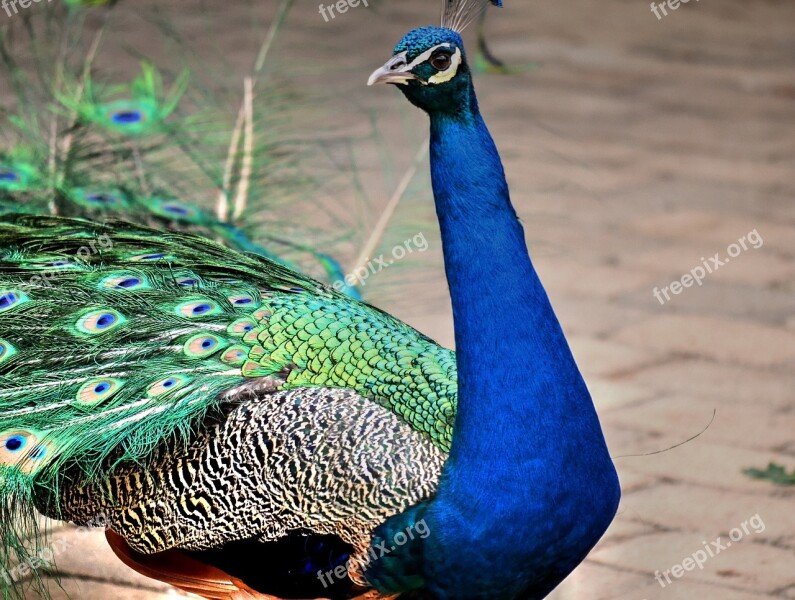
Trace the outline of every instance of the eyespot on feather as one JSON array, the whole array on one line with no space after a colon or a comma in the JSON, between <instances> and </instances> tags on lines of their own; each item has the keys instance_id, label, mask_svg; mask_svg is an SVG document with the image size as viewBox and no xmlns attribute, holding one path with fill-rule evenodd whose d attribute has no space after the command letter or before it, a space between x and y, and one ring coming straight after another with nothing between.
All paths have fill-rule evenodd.
<instances>
[{"instance_id":1,"label":"eyespot on feather","mask_svg":"<svg viewBox=\"0 0 795 600\"><path fill-rule=\"evenodd\" d=\"M81 386L76 395L75 402L78 406L87 407L95 406L104 402L116 394L124 386L124 381L113 378L97 378L89 381Z\"/></svg>"},{"instance_id":2,"label":"eyespot on feather","mask_svg":"<svg viewBox=\"0 0 795 600\"><path fill-rule=\"evenodd\" d=\"M0 466L16 466L23 462L27 457L29 451L35 447L38 442L38 437L36 433L28 430L18 429L6 430L0 433Z\"/></svg>"},{"instance_id":3,"label":"eyespot on feather","mask_svg":"<svg viewBox=\"0 0 795 600\"><path fill-rule=\"evenodd\" d=\"M90 192L85 194L85 200L89 203L98 205L113 206L119 205L123 203L123 200L118 196L104 192Z\"/></svg>"},{"instance_id":4,"label":"eyespot on feather","mask_svg":"<svg viewBox=\"0 0 795 600\"><path fill-rule=\"evenodd\" d=\"M248 358L248 347L237 345L229 348L222 353L220 360L225 364L232 366L242 366Z\"/></svg>"},{"instance_id":5,"label":"eyespot on feather","mask_svg":"<svg viewBox=\"0 0 795 600\"><path fill-rule=\"evenodd\" d=\"M40 259L34 260L24 266L27 268L48 271L55 271L69 269L81 268L80 266L67 259L59 258L50 258L46 259Z\"/></svg>"},{"instance_id":6,"label":"eyespot on feather","mask_svg":"<svg viewBox=\"0 0 795 600\"><path fill-rule=\"evenodd\" d=\"M193 319L219 314L222 310L218 303L208 298L198 298L178 304L175 308L175 312L177 315Z\"/></svg>"},{"instance_id":7,"label":"eyespot on feather","mask_svg":"<svg viewBox=\"0 0 795 600\"><path fill-rule=\"evenodd\" d=\"M133 99L124 99L97 105L96 109L100 117L116 131L131 133L141 133L148 123L156 117L158 107L148 98L137 98ZM94 4L107 3L94 1Z\"/></svg>"},{"instance_id":8,"label":"eyespot on feather","mask_svg":"<svg viewBox=\"0 0 795 600\"><path fill-rule=\"evenodd\" d=\"M12 289L6 289L4 290L0 290L0 313L16 308L30 301L30 300L26 294L18 290Z\"/></svg>"},{"instance_id":9,"label":"eyespot on feather","mask_svg":"<svg viewBox=\"0 0 795 600\"><path fill-rule=\"evenodd\" d=\"M136 110L120 110L110 113L109 117L115 124L124 126L125 125L129 125L141 123L145 120L146 116L143 112Z\"/></svg>"},{"instance_id":10,"label":"eyespot on feather","mask_svg":"<svg viewBox=\"0 0 795 600\"><path fill-rule=\"evenodd\" d=\"M227 329L227 333L231 336L238 337L242 337L257 327L257 322L250 318L242 318L231 323Z\"/></svg>"},{"instance_id":11,"label":"eyespot on feather","mask_svg":"<svg viewBox=\"0 0 795 600\"><path fill-rule=\"evenodd\" d=\"M0 339L0 364L4 363L16 354L17 354L16 348L10 343L5 340Z\"/></svg>"},{"instance_id":12,"label":"eyespot on feather","mask_svg":"<svg viewBox=\"0 0 795 600\"><path fill-rule=\"evenodd\" d=\"M97 309L88 311L81 316L76 324L78 331L84 334L91 335L97 335L106 333L115 329L124 323L125 319L121 314L114 310L109 308Z\"/></svg>"},{"instance_id":13,"label":"eyespot on feather","mask_svg":"<svg viewBox=\"0 0 795 600\"><path fill-rule=\"evenodd\" d=\"M242 308L248 308L252 309L258 307L259 303L250 293L234 293L227 296L231 306Z\"/></svg>"},{"instance_id":14,"label":"eyespot on feather","mask_svg":"<svg viewBox=\"0 0 795 600\"><path fill-rule=\"evenodd\" d=\"M63 259L64 260L57 260L43 265L48 268L67 268L75 265L67 260Z\"/></svg>"},{"instance_id":15,"label":"eyespot on feather","mask_svg":"<svg viewBox=\"0 0 795 600\"><path fill-rule=\"evenodd\" d=\"M21 180L21 176L9 168L4 167L0 167L0 182L10 182L14 183Z\"/></svg>"},{"instance_id":16,"label":"eyespot on feather","mask_svg":"<svg viewBox=\"0 0 795 600\"><path fill-rule=\"evenodd\" d=\"M196 359L205 358L214 354L221 350L229 344L226 341L219 337L209 333L201 333L193 336L186 341L183 347L183 352L186 357Z\"/></svg>"},{"instance_id":17,"label":"eyespot on feather","mask_svg":"<svg viewBox=\"0 0 795 600\"><path fill-rule=\"evenodd\" d=\"M201 285L201 281L197 276L191 275L180 275L182 276L177 276L174 280L176 284L180 286L189 288Z\"/></svg>"},{"instance_id":18,"label":"eyespot on feather","mask_svg":"<svg viewBox=\"0 0 795 600\"><path fill-rule=\"evenodd\" d=\"M137 262L152 262L172 260L174 258L166 253L158 252L152 252L148 253L140 254L129 257L129 260Z\"/></svg>"},{"instance_id":19,"label":"eyespot on feather","mask_svg":"<svg viewBox=\"0 0 795 600\"><path fill-rule=\"evenodd\" d=\"M11 454L20 454L28 444L30 435L29 433L23 431L21 432L15 432L4 434L0 434L0 447Z\"/></svg>"},{"instance_id":20,"label":"eyespot on feather","mask_svg":"<svg viewBox=\"0 0 795 600\"><path fill-rule=\"evenodd\" d=\"M259 342L259 337L261 332L255 329L253 329L245 334L243 337L243 341L247 343L252 344Z\"/></svg>"},{"instance_id":21,"label":"eyespot on feather","mask_svg":"<svg viewBox=\"0 0 795 600\"><path fill-rule=\"evenodd\" d=\"M163 396L179 389L190 383L191 379L190 377L180 374L176 374L171 376L161 379L151 385L147 390L147 396L151 398L155 398Z\"/></svg>"},{"instance_id":22,"label":"eyespot on feather","mask_svg":"<svg viewBox=\"0 0 795 600\"><path fill-rule=\"evenodd\" d=\"M70 188L65 191L67 197L73 202L80 206L94 210L111 210L125 207L128 203L124 193L117 189L107 188L102 189L77 187L75 188Z\"/></svg>"},{"instance_id":23,"label":"eyespot on feather","mask_svg":"<svg viewBox=\"0 0 795 600\"><path fill-rule=\"evenodd\" d=\"M148 283L143 276L134 274L118 274L106 277L99 283L102 288L120 291L127 291L139 289L144 289L149 287Z\"/></svg>"},{"instance_id":24,"label":"eyespot on feather","mask_svg":"<svg viewBox=\"0 0 795 600\"><path fill-rule=\"evenodd\" d=\"M149 205L153 212L164 218L185 221L193 221L198 219L201 215L200 211L196 207L186 203L171 199L156 199L151 201Z\"/></svg>"},{"instance_id":25,"label":"eyespot on feather","mask_svg":"<svg viewBox=\"0 0 795 600\"><path fill-rule=\"evenodd\" d=\"M26 474L33 474L46 463L46 460L52 457L56 447L55 443L44 440L33 446L29 450L18 464L19 470Z\"/></svg>"}]
</instances>

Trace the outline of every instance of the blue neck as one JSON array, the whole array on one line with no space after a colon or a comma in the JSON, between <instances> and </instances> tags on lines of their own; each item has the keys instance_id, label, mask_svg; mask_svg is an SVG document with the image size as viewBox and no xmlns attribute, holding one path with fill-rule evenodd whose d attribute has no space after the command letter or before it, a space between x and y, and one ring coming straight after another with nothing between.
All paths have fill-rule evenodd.
<instances>
[{"instance_id":1,"label":"blue neck","mask_svg":"<svg viewBox=\"0 0 795 600\"><path fill-rule=\"evenodd\" d=\"M561 428L580 426L562 415L594 412L589 395L543 287L529 257L522 227L512 206L502 165L496 147L480 114L476 111L467 118L432 117L431 156L433 187L442 234L446 272L453 305L459 381L459 405L451 461L480 463L484 452L483 441L493 445L495 437L523 442L518 448L508 441L500 460L529 457L541 458L559 453ZM499 437L489 424L500 424ZM541 422L549 423L547 428L538 430Z\"/></svg>"},{"instance_id":2,"label":"blue neck","mask_svg":"<svg viewBox=\"0 0 795 600\"><path fill-rule=\"evenodd\" d=\"M614 514L618 498L617 481L593 404L547 296L528 255L523 229L513 209L499 154L478 109L473 93L466 111L456 115L431 113L431 165L436 207L441 227L446 271L453 305L459 381L459 402L451 451L433 507L438 523L443 524L445 543L469 543L479 547L470 566L464 554L439 560L455 560L457 576L471 568L482 575L484 569L476 563L484 553L500 557L502 566L490 565L495 580L516 581L516 569L538 569L531 587L541 594L558 583L583 558L604 531ZM462 579L458 586L475 585ZM440 564L436 577L444 578ZM551 551L550 544L556 545L559 554Z\"/></svg>"}]
</instances>

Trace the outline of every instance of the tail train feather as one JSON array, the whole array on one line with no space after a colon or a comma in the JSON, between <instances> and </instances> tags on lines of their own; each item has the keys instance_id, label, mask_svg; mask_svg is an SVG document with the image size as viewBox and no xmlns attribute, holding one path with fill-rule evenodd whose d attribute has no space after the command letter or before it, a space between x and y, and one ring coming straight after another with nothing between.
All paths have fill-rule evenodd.
<instances>
[{"instance_id":1,"label":"tail train feather","mask_svg":"<svg viewBox=\"0 0 795 600\"><path fill-rule=\"evenodd\" d=\"M264 382L284 390L306 387L349 388L387 407L440 448L449 449L457 396L455 356L394 318L263 257L237 253L202 237L175 232L165 233L124 223L100 224L60 217L5 216L0 221L0 374L0 503L3 513L0 532L10 551L23 557L26 545L18 527L30 522L36 489L55 490L64 474L89 482L104 481L118 464L145 461L165 439L176 445L189 439L203 419L225 405L245 398L246 382Z\"/></svg>"}]
</instances>

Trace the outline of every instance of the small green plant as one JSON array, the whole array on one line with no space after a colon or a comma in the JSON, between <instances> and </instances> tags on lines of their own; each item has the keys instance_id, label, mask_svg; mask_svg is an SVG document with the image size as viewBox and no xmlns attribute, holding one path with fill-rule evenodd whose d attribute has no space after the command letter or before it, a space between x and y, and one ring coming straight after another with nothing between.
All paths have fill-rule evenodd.
<instances>
[{"instance_id":1,"label":"small green plant","mask_svg":"<svg viewBox=\"0 0 795 600\"><path fill-rule=\"evenodd\" d=\"M774 463L770 463L766 469L749 468L744 470L745 474L753 478L758 479L767 480L776 485L783 486L795 486L795 470L791 473L787 472L784 466L778 465Z\"/></svg>"}]
</instances>

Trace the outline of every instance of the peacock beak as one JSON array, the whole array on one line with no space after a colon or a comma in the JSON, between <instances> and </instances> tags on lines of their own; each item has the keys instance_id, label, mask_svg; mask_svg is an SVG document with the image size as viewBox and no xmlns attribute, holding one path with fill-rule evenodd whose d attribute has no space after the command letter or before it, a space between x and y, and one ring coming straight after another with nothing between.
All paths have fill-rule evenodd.
<instances>
[{"instance_id":1,"label":"peacock beak","mask_svg":"<svg viewBox=\"0 0 795 600\"><path fill-rule=\"evenodd\" d=\"M400 84L419 79L419 78L410 71L412 65L407 64L406 53L404 52L394 56L384 65L373 72L368 81L368 86L372 86L376 84Z\"/></svg>"}]
</instances>

